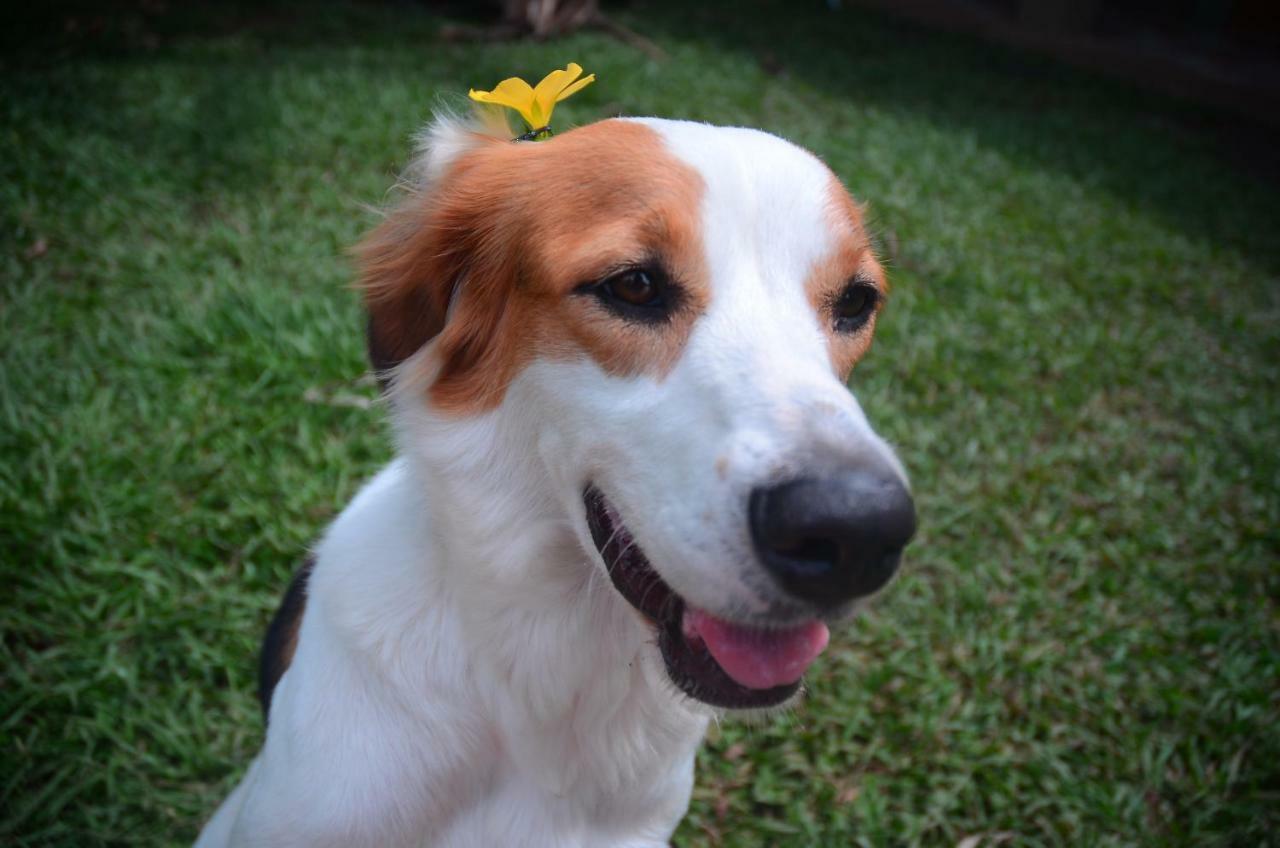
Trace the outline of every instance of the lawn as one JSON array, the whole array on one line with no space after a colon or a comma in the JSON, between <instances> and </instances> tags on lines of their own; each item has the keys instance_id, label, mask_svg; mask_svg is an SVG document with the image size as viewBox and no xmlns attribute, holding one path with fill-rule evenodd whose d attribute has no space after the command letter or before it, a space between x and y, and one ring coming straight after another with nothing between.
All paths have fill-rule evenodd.
<instances>
[{"instance_id":1,"label":"lawn","mask_svg":"<svg viewBox=\"0 0 1280 848\"><path fill-rule=\"evenodd\" d=\"M317 533L390 454L384 419L365 374L361 314L344 251L367 227L432 107L515 72L531 77L573 58L600 79L557 113L570 124L614 114L652 114L764 127L817 150L867 203L894 287L876 344L852 382L875 424L899 447L917 492L921 528L901 577L815 667L806 704L761 727L726 720L702 753L693 807L676 840L679 846L979 844L1042 845L1280 845L1280 191L1213 116L1039 59L818 2L738 5L727 14L687 2L633 2L619 15L666 51L660 59L599 33L539 45L442 41L438 16L412 4L329 6L303 13L151 13L106 22L112 37L8 53L0 72L0 570L3 581L0 707L0 842L12 846L173 845L190 841L262 739L253 678L257 642L290 572Z\"/></svg>"}]
</instances>

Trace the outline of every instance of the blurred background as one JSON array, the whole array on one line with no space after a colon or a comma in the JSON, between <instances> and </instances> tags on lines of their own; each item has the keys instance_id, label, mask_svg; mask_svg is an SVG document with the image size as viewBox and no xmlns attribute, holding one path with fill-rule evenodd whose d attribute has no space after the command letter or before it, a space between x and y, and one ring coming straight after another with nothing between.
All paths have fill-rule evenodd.
<instances>
[{"instance_id":1,"label":"blurred background","mask_svg":"<svg viewBox=\"0 0 1280 848\"><path fill-rule=\"evenodd\" d=\"M656 115L764 128L815 150L863 202L894 288L874 346L850 382L876 426L898 446L916 487L921 528L900 578L812 670L806 704L761 726L725 721L701 756L693 805L676 845L1276 845L1280 824L1280 270L1280 21L1268 0L936 0L371 2L137 3L10 4L0 20L0 704L0 842L14 846L187 844L258 748L263 730L253 692L257 643L289 575L317 534L390 453L376 387L366 373L361 316L346 251L370 225L411 151L411 135L440 105L465 106L465 91L579 62L599 80L556 110L561 128L615 115Z\"/></svg>"}]
</instances>

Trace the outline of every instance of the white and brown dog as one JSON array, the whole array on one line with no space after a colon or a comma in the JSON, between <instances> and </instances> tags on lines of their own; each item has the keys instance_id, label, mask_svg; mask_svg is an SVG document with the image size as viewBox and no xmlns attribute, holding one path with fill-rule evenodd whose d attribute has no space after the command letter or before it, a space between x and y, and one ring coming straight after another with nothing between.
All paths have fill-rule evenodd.
<instances>
[{"instance_id":1,"label":"white and brown dog","mask_svg":"<svg viewBox=\"0 0 1280 848\"><path fill-rule=\"evenodd\" d=\"M400 454L337 517L285 598L264 647L262 696L270 721L264 748L199 838L200 846L664 846L690 802L695 752L710 718L720 711L773 708L796 697L802 673L827 644L828 626L889 580L915 525L902 467L845 387L850 370L867 349L887 289L855 204L830 170L811 154L764 132L665 120L606 120L539 143L511 143L445 120L426 131L408 195L360 249L373 360L384 376Z\"/></svg>"}]
</instances>

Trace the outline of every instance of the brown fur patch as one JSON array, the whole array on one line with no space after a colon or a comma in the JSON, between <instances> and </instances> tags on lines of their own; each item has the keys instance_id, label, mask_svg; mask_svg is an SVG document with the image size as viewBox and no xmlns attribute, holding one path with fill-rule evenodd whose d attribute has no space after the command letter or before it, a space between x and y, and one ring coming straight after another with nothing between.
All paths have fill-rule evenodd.
<instances>
[{"instance_id":1,"label":"brown fur patch","mask_svg":"<svg viewBox=\"0 0 1280 848\"><path fill-rule=\"evenodd\" d=\"M486 410L500 402L510 381L533 359L590 355L611 375L665 374L678 357L698 315L704 310L710 295L697 217L703 188L699 174L666 152L659 134L637 123L612 120L583 127L540 143L514 143L486 138L458 158L429 196L411 197L358 248L370 320L370 348L387 363L400 363L436 335L440 370L429 392L436 407L463 414ZM660 260L685 294L680 308L665 323L643 326L623 320L577 289L626 264ZM462 285L447 325L443 319L457 281Z\"/></svg>"},{"instance_id":2,"label":"brown fur patch","mask_svg":"<svg viewBox=\"0 0 1280 848\"><path fill-rule=\"evenodd\" d=\"M873 252L864 227L861 209L833 174L829 190L828 207L836 241L832 252L814 266L806 283L808 297L828 335L832 368L847 382L853 368L870 347L876 324L876 316L883 305L888 286L884 273ZM855 277L873 283L882 295L875 312L862 328L853 333L836 332L831 311L832 302Z\"/></svg>"}]
</instances>

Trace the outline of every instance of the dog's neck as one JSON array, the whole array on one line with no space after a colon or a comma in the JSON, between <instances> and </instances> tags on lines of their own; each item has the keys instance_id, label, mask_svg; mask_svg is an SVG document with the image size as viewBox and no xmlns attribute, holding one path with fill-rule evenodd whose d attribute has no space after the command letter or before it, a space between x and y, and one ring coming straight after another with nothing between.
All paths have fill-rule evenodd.
<instances>
[{"instance_id":1,"label":"dog's neck","mask_svg":"<svg viewBox=\"0 0 1280 848\"><path fill-rule=\"evenodd\" d=\"M457 620L466 649L474 659L475 682L496 723L510 734L508 751L558 795L589 781L596 791L613 792L646 779L647 773L691 752L704 732L709 712L678 694L653 647L654 629L619 595L574 531L573 503L558 497L527 427L518 427L499 414L462 419L442 417L420 408L397 418L399 442L412 486L422 491L434 554L431 566Z\"/></svg>"}]
</instances>

